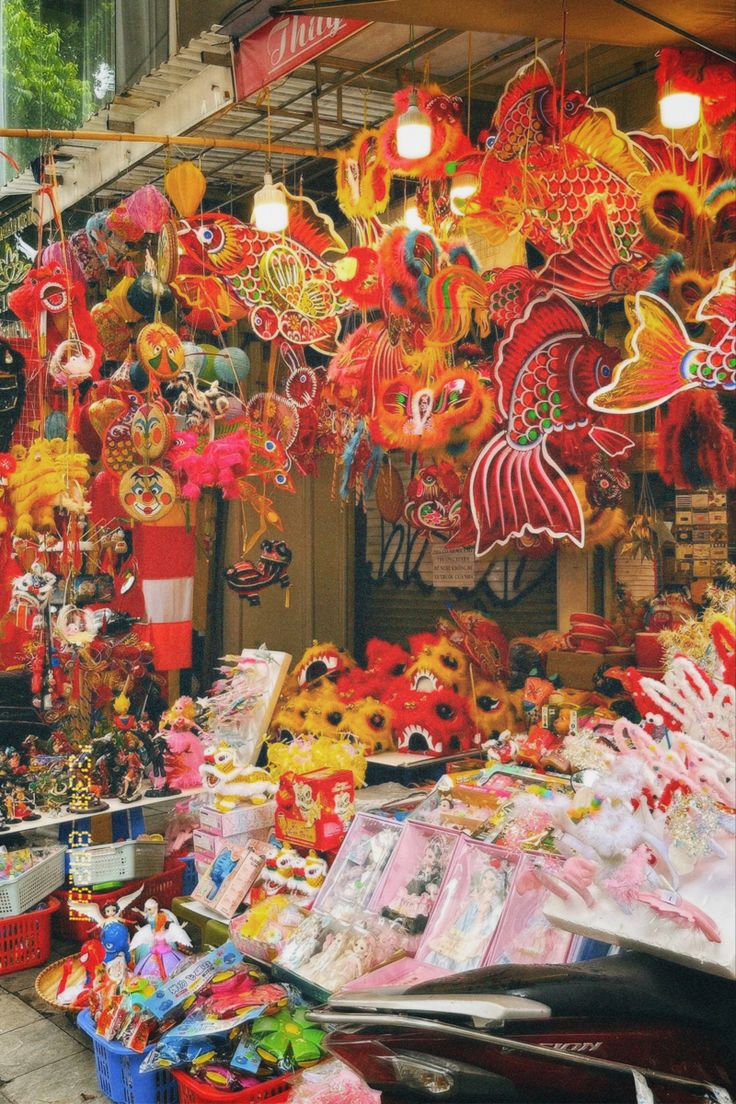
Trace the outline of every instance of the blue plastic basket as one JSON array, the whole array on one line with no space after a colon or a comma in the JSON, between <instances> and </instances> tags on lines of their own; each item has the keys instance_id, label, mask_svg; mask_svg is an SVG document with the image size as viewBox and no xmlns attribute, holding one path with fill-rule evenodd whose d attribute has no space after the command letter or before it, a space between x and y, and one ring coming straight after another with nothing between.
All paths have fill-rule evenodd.
<instances>
[{"instance_id":1,"label":"blue plastic basket","mask_svg":"<svg viewBox=\"0 0 736 1104\"><path fill-rule=\"evenodd\" d=\"M153 1047L148 1047L141 1053L134 1052L114 1041L107 1041L97 1034L94 1023L88 1011L83 1010L77 1020L78 1025L92 1040L98 1082L101 1092L109 1097L113 1104L178 1104L179 1096L177 1084L169 1071L162 1069L144 1073L140 1073L140 1066L145 1056Z\"/></svg>"},{"instance_id":2,"label":"blue plastic basket","mask_svg":"<svg viewBox=\"0 0 736 1104\"><path fill-rule=\"evenodd\" d=\"M184 869L182 896L191 896L193 891L199 881L195 865L195 859L193 854L179 859L179 862L183 865Z\"/></svg>"}]
</instances>

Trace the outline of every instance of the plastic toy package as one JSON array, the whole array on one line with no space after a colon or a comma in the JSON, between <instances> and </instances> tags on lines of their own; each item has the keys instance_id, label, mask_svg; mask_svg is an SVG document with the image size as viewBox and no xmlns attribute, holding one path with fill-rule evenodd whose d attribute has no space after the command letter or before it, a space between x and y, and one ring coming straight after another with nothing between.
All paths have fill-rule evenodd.
<instances>
[{"instance_id":1,"label":"plastic toy package","mask_svg":"<svg viewBox=\"0 0 736 1104\"><path fill-rule=\"evenodd\" d=\"M428 921L437 902L441 884L452 859L459 837L455 832L409 822L403 829L401 838L387 866L383 877L372 899L371 911L404 929L409 937L406 947L415 947Z\"/></svg>"},{"instance_id":2,"label":"plastic toy package","mask_svg":"<svg viewBox=\"0 0 736 1104\"><path fill-rule=\"evenodd\" d=\"M285 945L276 960L276 965L294 975L299 982L306 982L324 993L334 992L390 960L404 955L405 933L389 925L382 924L375 916L354 914L349 923L324 914L312 912Z\"/></svg>"},{"instance_id":3,"label":"plastic toy package","mask_svg":"<svg viewBox=\"0 0 736 1104\"><path fill-rule=\"evenodd\" d=\"M355 818L315 902L315 908L338 919L350 920L354 915L367 909L388 861L398 843L403 826L377 816L360 812Z\"/></svg>"},{"instance_id":4,"label":"plastic toy package","mask_svg":"<svg viewBox=\"0 0 736 1104\"><path fill-rule=\"evenodd\" d=\"M228 839L222 839L221 848L193 891L192 896L228 919L232 917L241 903L246 897L259 874L265 861L267 846L261 840L251 840L245 848L229 844Z\"/></svg>"}]
</instances>

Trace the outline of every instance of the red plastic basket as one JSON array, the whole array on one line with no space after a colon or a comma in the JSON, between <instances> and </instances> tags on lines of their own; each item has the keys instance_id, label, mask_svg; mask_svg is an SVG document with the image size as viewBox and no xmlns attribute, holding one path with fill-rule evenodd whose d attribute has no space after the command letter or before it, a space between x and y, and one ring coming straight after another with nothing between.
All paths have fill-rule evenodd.
<instances>
[{"instance_id":1,"label":"red plastic basket","mask_svg":"<svg viewBox=\"0 0 736 1104\"><path fill-rule=\"evenodd\" d=\"M51 917L59 908L59 901L54 897L49 897L45 907L15 916L0 920L0 974L11 973L43 964L48 960L51 950Z\"/></svg>"},{"instance_id":2,"label":"red plastic basket","mask_svg":"<svg viewBox=\"0 0 736 1104\"><path fill-rule=\"evenodd\" d=\"M179 1087L179 1104L260 1104L267 1101L271 1104L277 1104L288 1099L291 1078L289 1075L284 1075L249 1088L234 1092L227 1092L213 1088L179 1070L172 1071Z\"/></svg>"},{"instance_id":3,"label":"red plastic basket","mask_svg":"<svg viewBox=\"0 0 736 1104\"><path fill-rule=\"evenodd\" d=\"M134 904L139 908L148 897L154 898L162 908L170 909L174 898L181 895L184 876L184 867L179 862L176 865L146 879L133 880L114 890L104 893L91 894L89 900L97 905L104 914L104 906L135 890L139 886L143 887L138 899ZM94 923L78 915L70 916L68 890L57 890L56 895L59 899L61 906L54 919L54 932L60 938L82 943L89 937L95 927Z\"/></svg>"}]
</instances>

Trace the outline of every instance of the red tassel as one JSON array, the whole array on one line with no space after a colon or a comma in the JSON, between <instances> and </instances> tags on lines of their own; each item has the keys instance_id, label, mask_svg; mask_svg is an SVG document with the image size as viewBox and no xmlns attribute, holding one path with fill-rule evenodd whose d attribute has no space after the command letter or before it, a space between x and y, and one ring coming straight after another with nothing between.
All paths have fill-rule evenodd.
<instances>
[{"instance_id":1,"label":"red tassel","mask_svg":"<svg viewBox=\"0 0 736 1104\"><path fill-rule=\"evenodd\" d=\"M665 483L684 489L695 489L709 484L721 490L736 487L736 443L732 432L725 426L722 408L713 392L698 390L687 392L671 400L661 421L658 442L658 466L661 477Z\"/></svg>"}]
</instances>

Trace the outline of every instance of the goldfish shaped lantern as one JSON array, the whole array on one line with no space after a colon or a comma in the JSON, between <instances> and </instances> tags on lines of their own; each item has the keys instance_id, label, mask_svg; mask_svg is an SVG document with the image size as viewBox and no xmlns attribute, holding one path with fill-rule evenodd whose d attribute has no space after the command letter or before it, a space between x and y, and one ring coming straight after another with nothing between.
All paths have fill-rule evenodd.
<instances>
[{"instance_id":1,"label":"goldfish shaped lantern","mask_svg":"<svg viewBox=\"0 0 736 1104\"><path fill-rule=\"evenodd\" d=\"M226 569L224 575L226 583L241 599L245 598L251 606L260 605L260 592L268 587L278 583L283 588L288 588L290 584L288 571L292 558L292 552L284 541L262 540L261 545L261 554L257 562L245 560L239 561Z\"/></svg>"},{"instance_id":2,"label":"goldfish shaped lantern","mask_svg":"<svg viewBox=\"0 0 736 1104\"><path fill-rule=\"evenodd\" d=\"M616 365L610 379L591 396L590 405L594 410L628 413L641 411L655 407L692 388L701 387L717 391L733 391L736 387L736 263L722 271L715 287L702 301L696 315L697 321L711 324L714 341L708 345L693 341L679 318L668 304L657 296L640 291L632 304L627 304L627 311L632 329L627 337L628 357Z\"/></svg>"},{"instance_id":3,"label":"goldfish shaped lantern","mask_svg":"<svg viewBox=\"0 0 736 1104\"><path fill-rule=\"evenodd\" d=\"M319 212L311 200L285 193L289 207L289 234L263 232L226 214L208 213L183 220L178 224L177 239L180 254L177 276L173 284L185 302L192 302L187 282L196 277L216 280L227 295L245 310L251 327L262 340L269 341L279 336L294 345L310 345L319 351L332 352L340 329L339 317L350 309L350 304L339 291L334 265L326 258L329 253L343 254L347 247L335 230L331 219Z\"/></svg>"},{"instance_id":4,"label":"goldfish shaped lantern","mask_svg":"<svg viewBox=\"0 0 736 1104\"><path fill-rule=\"evenodd\" d=\"M489 151L480 164L478 191L466 208L466 217L498 226L507 232L519 231L547 255L565 249L577 226L587 217L596 201L604 202L617 249L632 249L642 240L639 200L651 168L644 153L616 125L613 115L605 109L591 107L581 92L566 92L563 101L545 64L537 58L511 78L500 101L493 120L496 135L489 139Z\"/></svg>"},{"instance_id":5,"label":"goldfish shaped lantern","mask_svg":"<svg viewBox=\"0 0 736 1104\"><path fill-rule=\"evenodd\" d=\"M559 445L569 433L584 430L606 455L623 455L634 443L623 434L597 424L598 419L586 402L610 378L619 356L618 351L591 337L580 313L569 299L553 291L529 303L523 315L513 323L497 350L494 371L498 385L498 405L506 423L481 450L466 481L463 494L463 526L452 542L463 545L474 530L477 556L526 533L547 533L554 538L567 537L580 548L584 542L584 524L580 503L569 480L549 454L549 444L556 439Z\"/></svg>"}]
</instances>

